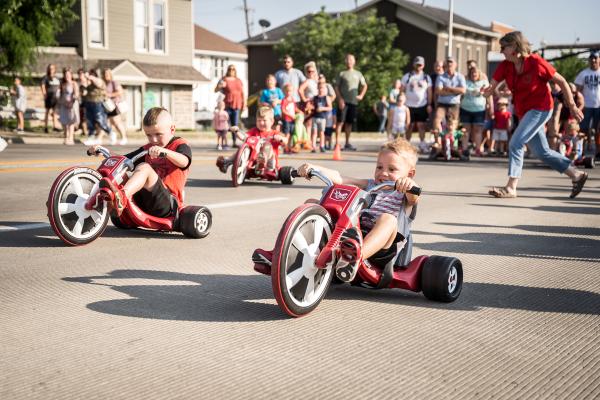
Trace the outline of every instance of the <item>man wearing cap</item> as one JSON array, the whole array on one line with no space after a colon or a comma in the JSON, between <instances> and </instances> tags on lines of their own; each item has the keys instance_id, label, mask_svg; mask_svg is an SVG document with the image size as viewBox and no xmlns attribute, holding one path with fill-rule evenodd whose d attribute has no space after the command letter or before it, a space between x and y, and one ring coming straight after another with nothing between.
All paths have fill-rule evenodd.
<instances>
[{"instance_id":1,"label":"man wearing cap","mask_svg":"<svg viewBox=\"0 0 600 400\"><path fill-rule=\"evenodd\" d=\"M444 118L458 121L461 97L466 91L466 81L463 75L456 71L457 66L454 57L448 57L444 64L445 73L438 77L436 83L435 92L437 96L437 106L433 126L433 133L437 136L442 130L441 123Z\"/></svg>"},{"instance_id":2,"label":"man wearing cap","mask_svg":"<svg viewBox=\"0 0 600 400\"><path fill-rule=\"evenodd\" d=\"M406 139L410 141L412 132L415 126L418 130L420 139L419 150L424 153L427 148L425 141L425 136L426 122L432 111L433 100L432 89L432 82L430 76L424 73L424 58L418 55L413 61L413 70L403 76L401 81L402 85L402 90L406 95L406 104L409 108L411 125L407 128Z\"/></svg>"},{"instance_id":3,"label":"man wearing cap","mask_svg":"<svg viewBox=\"0 0 600 400\"><path fill-rule=\"evenodd\" d=\"M589 57L589 67L581 71L577 76L574 82L578 89L584 96L584 118L581 124L582 131L588 134L588 138L592 139L592 129L595 129L596 158L600 160L600 68L600 51L592 51Z\"/></svg>"}]
</instances>

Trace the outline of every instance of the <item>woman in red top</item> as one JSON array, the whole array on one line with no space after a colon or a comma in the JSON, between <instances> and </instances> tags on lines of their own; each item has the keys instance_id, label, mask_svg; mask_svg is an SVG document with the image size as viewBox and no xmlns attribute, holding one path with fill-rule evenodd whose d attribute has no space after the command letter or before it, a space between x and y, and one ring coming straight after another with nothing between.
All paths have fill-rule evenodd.
<instances>
[{"instance_id":1,"label":"woman in red top","mask_svg":"<svg viewBox=\"0 0 600 400\"><path fill-rule=\"evenodd\" d=\"M528 41L520 32L516 31L507 34L500 39L501 51L506 58L498 67L495 72L490 86L484 90L484 96L490 96L498 85L504 81L512 92L515 111L520 121L514 132L509 144L509 160L508 183L503 187L494 187L489 191L490 195L500 198L510 198L517 197L517 184L522 172L524 150L523 146L527 144L534 154L548 165L559 172L564 173L572 179L573 187L570 195L572 199L580 193L587 179L587 174L576 169L571 164L571 160L550 149L545 134L544 128L552 113L553 103L548 83L550 81L557 83L565 94L565 101L574 117L579 121L584 117L581 112L576 106L566 80L546 61L538 55L531 53Z\"/></svg>"},{"instance_id":2,"label":"woman in red top","mask_svg":"<svg viewBox=\"0 0 600 400\"><path fill-rule=\"evenodd\" d=\"M220 80L215 89L215 92L222 91L225 97L223 101L224 101L226 107L225 111L229 114L229 118L230 126L238 126L240 113L246 106L243 88L243 83L237 76L235 65L229 65L225 76ZM236 135L232 132L233 147L238 147L236 143Z\"/></svg>"}]
</instances>

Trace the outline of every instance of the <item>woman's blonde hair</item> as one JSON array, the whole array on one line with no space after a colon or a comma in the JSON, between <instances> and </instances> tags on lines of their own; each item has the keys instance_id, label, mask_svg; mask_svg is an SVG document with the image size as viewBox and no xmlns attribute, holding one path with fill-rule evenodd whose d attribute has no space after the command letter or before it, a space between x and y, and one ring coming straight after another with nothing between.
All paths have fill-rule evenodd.
<instances>
[{"instance_id":1,"label":"woman's blonde hair","mask_svg":"<svg viewBox=\"0 0 600 400\"><path fill-rule=\"evenodd\" d=\"M400 138L388 142L382 145L379 152L380 153L387 151L393 152L406 160L412 168L415 168L418 160L418 153L416 148L409 143L405 138Z\"/></svg>"},{"instance_id":2,"label":"woman's blonde hair","mask_svg":"<svg viewBox=\"0 0 600 400\"><path fill-rule=\"evenodd\" d=\"M522 56L526 56L531 53L531 49L529 41L526 38L520 31L514 31L508 33L501 38L500 38L499 42L501 46L506 46L515 45L515 51Z\"/></svg>"},{"instance_id":3,"label":"woman's blonde hair","mask_svg":"<svg viewBox=\"0 0 600 400\"><path fill-rule=\"evenodd\" d=\"M307 72L310 67L312 67L314 68L316 73L318 73L316 65L317 64L313 61L308 61L304 66L304 70L305 74L308 74L308 72Z\"/></svg>"}]
</instances>

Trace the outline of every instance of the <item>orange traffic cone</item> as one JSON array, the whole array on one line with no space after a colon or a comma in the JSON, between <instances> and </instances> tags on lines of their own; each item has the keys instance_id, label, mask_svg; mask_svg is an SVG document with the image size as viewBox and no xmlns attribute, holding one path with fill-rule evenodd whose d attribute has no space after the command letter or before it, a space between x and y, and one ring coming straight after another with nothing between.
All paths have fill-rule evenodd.
<instances>
[{"instance_id":1,"label":"orange traffic cone","mask_svg":"<svg viewBox=\"0 0 600 400\"><path fill-rule=\"evenodd\" d=\"M341 151L339 144L336 144L334 149L333 156L333 160L337 161L341 161L342 160Z\"/></svg>"}]
</instances>

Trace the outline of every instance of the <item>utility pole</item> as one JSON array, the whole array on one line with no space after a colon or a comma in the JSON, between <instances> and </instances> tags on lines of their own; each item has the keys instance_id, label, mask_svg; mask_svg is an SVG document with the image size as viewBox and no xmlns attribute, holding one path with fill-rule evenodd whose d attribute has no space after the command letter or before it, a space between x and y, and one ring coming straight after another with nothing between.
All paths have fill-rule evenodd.
<instances>
[{"instance_id":1,"label":"utility pole","mask_svg":"<svg viewBox=\"0 0 600 400\"><path fill-rule=\"evenodd\" d=\"M449 0L449 14L448 35L448 46L447 57L451 57L452 56L452 52L453 30L453 0Z\"/></svg>"},{"instance_id":2,"label":"utility pole","mask_svg":"<svg viewBox=\"0 0 600 400\"><path fill-rule=\"evenodd\" d=\"M247 33L247 37L249 38L251 37L250 33L249 18L249 9L247 5L247 0L243 0L243 9L245 16L246 29Z\"/></svg>"}]
</instances>

